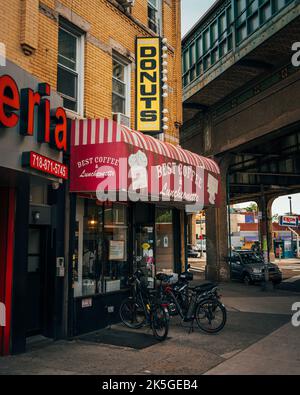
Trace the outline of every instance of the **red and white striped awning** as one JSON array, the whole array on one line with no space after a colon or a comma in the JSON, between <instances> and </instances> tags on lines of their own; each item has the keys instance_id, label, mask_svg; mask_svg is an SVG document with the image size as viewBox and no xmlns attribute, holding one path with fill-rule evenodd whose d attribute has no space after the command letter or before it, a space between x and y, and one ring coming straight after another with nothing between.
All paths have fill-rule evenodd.
<instances>
[{"instance_id":1,"label":"red and white striped awning","mask_svg":"<svg viewBox=\"0 0 300 395\"><path fill-rule=\"evenodd\" d=\"M106 165L115 166L115 160L135 154L139 151L144 153L147 157L148 161L148 165L155 166L171 163L175 163L201 170L207 175L209 174L219 181L220 175L220 171L218 165L213 160L196 154L169 143L163 142L155 138L137 131L132 130L109 119L85 119L72 121L71 144L71 191L76 192L95 192L99 183L99 179L97 171L100 165ZM216 199L220 193L217 191Z\"/></svg>"}]
</instances>

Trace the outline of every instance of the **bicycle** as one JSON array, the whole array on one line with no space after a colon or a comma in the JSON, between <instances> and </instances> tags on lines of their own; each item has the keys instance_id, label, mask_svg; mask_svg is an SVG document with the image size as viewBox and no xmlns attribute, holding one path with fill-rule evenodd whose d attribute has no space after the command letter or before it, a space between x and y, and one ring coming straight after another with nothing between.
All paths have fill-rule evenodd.
<instances>
[{"instance_id":1,"label":"bicycle","mask_svg":"<svg viewBox=\"0 0 300 395\"><path fill-rule=\"evenodd\" d=\"M162 273L158 274L156 278L160 281L160 292L167 299L170 316L174 316L179 315L183 322L191 322L190 333L194 328L194 321L196 320L198 327L204 332L212 334L219 332L224 328L227 320L227 312L225 306L221 303L218 288L215 284L209 283L190 288L189 283L193 278L192 274L188 272L179 275L179 280L175 285L170 285L170 276L166 275Z\"/></svg>"},{"instance_id":2,"label":"bicycle","mask_svg":"<svg viewBox=\"0 0 300 395\"><path fill-rule=\"evenodd\" d=\"M151 328L154 336L157 340L162 341L166 339L169 331L169 316L167 304L164 304L155 290L153 291L148 289L142 272L138 269L129 280L131 286L132 296L122 302L119 311L121 320L123 324L132 329L139 329L148 324Z\"/></svg>"}]
</instances>

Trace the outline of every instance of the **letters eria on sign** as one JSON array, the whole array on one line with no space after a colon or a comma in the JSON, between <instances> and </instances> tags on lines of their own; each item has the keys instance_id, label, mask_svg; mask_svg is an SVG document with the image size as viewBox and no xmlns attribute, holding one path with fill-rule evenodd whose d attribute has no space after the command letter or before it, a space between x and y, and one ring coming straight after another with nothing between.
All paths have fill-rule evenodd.
<instances>
[{"instance_id":1,"label":"letters eria on sign","mask_svg":"<svg viewBox=\"0 0 300 395\"><path fill-rule=\"evenodd\" d=\"M6 323L6 308L4 304L0 302L0 327L5 327Z\"/></svg>"},{"instance_id":2,"label":"letters eria on sign","mask_svg":"<svg viewBox=\"0 0 300 395\"><path fill-rule=\"evenodd\" d=\"M292 317L292 325L295 327L300 327L300 302L296 302L298 303L294 303L292 307L293 316Z\"/></svg>"},{"instance_id":3,"label":"letters eria on sign","mask_svg":"<svg viewBox=\"0 0 300 395\"><path fill-rule=\"evenodd\" d=\"M50 100L45 97L50 96L51 92L50 85L45 83L38 84L38 91L36 92L29 88L23 89L19 92L18 87L13 78L8 75L4 75L0 77L0 125L6 128L11 128L16 127L19 122L19 128L20 134L26 136L33 136L35 121L35 108L38 107L38 124L37 141L41 143L45 142L57 150L67 150L67 119L65 111L62 107L58 107L53 113L50 109ZM51 119L54 125L52 128Z\"/></svg>"}]
</instances>

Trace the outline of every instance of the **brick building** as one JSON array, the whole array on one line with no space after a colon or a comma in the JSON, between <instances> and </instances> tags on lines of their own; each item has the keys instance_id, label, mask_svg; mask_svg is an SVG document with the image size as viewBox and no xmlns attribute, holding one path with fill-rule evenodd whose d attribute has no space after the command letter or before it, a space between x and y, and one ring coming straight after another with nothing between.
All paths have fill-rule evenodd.
<instances>
[{"instance_id":1,"label":"brick building","mask_svg":"<svg viewBox=\"0 0 300 395\"><path fill-rule=\"evenodd\" d=\"M51 0L13 0L5 10L0 28L0 41L6 45L6 54L8 59L41 81L49 83L53 90L61 91L70 98L67 107L76 110L68 115L92 118L111 118L113 112L123 106L116 104L113 109L112 94L113 59L125 66L125 76L126 90L124 112L130 119L130 127L135 128L135 40L137 36L146 37L159 35L168 39L168 75L169 95L165 102L165 106L169 111L169 129L165 136L166 141L178 143L179 126L182 122L181 59L180 0L135 0L133 7L123 8L124 1L108 0L92 0L88 2L68 0L57 1ZM77 78L72 91L68 91L64 85L65 77L70 81ZM69 45L69 53L58 53L65 51L63 42ZM77 51L72 51L72 46L76 46Z\"/></svg>"},{"instance_id":2,"label":"brick building","mask_svg":"<svg viewBox=\"0 0 300 395\"><path fill-rule=\"evenodd\" d=\"M128 294L128 277L138 268L142 269L151 287L157 271L179 272L186 267L186 205L200 198L209 206L219 202L219 168L214 162L178 147L180 126L182 122L180 0L61 0L12 0L8 8L3 6L2 21L0 28L0 49L6 51L6 58L0 55L0 222L0 302L6 311L6 325L0 327L0 354L25 352L27 342L39 336L55 339L70 337L98 329L119 320L119 304ZM115 201L97 196L100 177L105 182L114 181L125 170L125 188L108 187L108 191L119 193ZM120 194L133 189L147 192L140 197L149 199L153 179L158 182L155 200L137 201L120 199ZM138 120L146 129L136 132ZM125 160L125 165L121 166L120 158Z\"/></svg>"},{"instance_id":3,"label":"brick building","mask_svg":"<svg viewBox=\"0 0 300 395\"><path fill-rule=\"evenodd\" d=\"M0 170L0 302L6 314L6 325L0 327L0 355L25 351L27 340L36 334L56 339L107 325L107 313L103 307L108 304L116 305L125 294L104 298L85 298L98 293L119 290L121 286L113 263L109 260L107 272L100 273L96 265L95 250L91 250L92 241L84 239L86 233L94 240L98 237L90 227L85 228L86 214L95 209L95 199L81 199L69 193L68 175L69 169L70 123L75 119L113 119L134 129L136 116L136 37L163 37L168 64L163 67L168 70L168 94L164 99L163 108L168 109L168 128L162 129L159 138L172 144L179 143L179 128L182 122L180 0L138 0L134 1L96 0L85 1L75 0L12 0L7 7L1 3L2 21L0 27L1 59ZM128 221L129 209L123 205L116 208L105 208L106 212L121 216ZM172 223L159 225L167 232L172 232ZM173 237L171 233L168 247L172 249ZM126 252L126 263L131 258ZM86 247L90 247L88 259ZM118 315L116 306L114 320Z\"/></svg>"}]
</instances>

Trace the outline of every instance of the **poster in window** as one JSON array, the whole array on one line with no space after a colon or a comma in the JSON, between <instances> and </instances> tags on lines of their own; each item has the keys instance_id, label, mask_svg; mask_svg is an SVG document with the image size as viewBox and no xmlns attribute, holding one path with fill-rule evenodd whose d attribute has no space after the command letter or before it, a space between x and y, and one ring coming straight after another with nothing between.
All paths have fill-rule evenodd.
<instances>
[{"instance_id":1,"label":"poster in window","mask_svg":"<svg viewBox=\"0 0 300 395\"><path fill-rule=\"evenodd\" d=\"M109 245L109 260L114 261L124 261L125 259L125 243L124 241L120 241L110 240Z\"/></svg>"}]
</instances>

